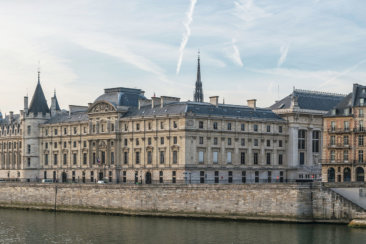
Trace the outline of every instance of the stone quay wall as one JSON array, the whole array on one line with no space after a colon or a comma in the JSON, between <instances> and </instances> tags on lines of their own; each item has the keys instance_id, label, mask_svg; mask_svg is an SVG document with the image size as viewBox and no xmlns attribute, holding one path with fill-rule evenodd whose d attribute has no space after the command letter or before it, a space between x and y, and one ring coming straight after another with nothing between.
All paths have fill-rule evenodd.
<instances>
[{"instance_id":1,"label":"stone quay wall","mask_svg":"<svg viewBox=\"0 0 366 244\"><path fill-rule=\"evenodd\" d=\"M71 184L42 184L20 183L0 183L0 207L84 212L153 216L193 217L277 221L347 223L353 219L366 219L366 211L348 200L320 184L259 184L237 185L134 185L130 186L122 185L93 185Z\"/></svg>"}]
</instances>

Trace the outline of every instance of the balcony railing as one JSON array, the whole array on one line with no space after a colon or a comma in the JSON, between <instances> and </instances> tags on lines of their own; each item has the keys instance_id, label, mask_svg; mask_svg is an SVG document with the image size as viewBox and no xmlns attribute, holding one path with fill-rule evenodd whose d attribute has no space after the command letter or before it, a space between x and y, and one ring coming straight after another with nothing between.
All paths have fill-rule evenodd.
<instances>
[{"instance_id":1,"label":"balcony railing","mask_svg":"<svg viewBox=\"0 0 366 244\"><path fill-rule=\"evenodd\" d=\"M321 164L336 164L334 165L339 164L343 164L360 165L366 165L366 161L352 160L341 160L337 159L337 160L326 159L322 159L321 162Z\"/></svg>"},{"instance_id":2,"label":"balcony railing","mask_svg":"<svg viewBox=\"0 0 366 244\"><path fill-rule=\"evenodd\" d=\"M362 127L357 127L359 128L355 128L352 130L356 133L366 133L366 128Z\"/></svg>"},{"instance_id":3,"label":"balcony railing","mask_svg":"<svg viewBox=\"0 0 366 244\"><path fill-rule=\"evenodd\" d=\"M350 149L351 147L351 145L347 144L337 143L333 143L335 144L330 143L329 145L328 143L328 148L346 148Z\"/></svg>"},{"instance_id":4,"label":"balcony railing","mask_svg":"<svg viewBox=\"0 0 366 244\"><path fill-rule=\"evenodd\" d=\"M351 133L352 131L351 129L347 128L330 128L332 129L328 129L328 133L340 133L338 134L345 133Z\"/></svg>"}]
</instances>

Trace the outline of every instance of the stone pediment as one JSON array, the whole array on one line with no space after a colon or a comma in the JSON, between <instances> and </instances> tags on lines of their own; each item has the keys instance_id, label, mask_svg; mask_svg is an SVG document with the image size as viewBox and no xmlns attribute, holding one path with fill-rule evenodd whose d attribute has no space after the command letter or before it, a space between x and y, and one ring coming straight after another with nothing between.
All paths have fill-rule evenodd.
<instances>
[{"instance_id":1,"label":"stone pediment","mask_svg":"<svg viewBox=\"0 0 366 244\"><path fill-rule=\"evenodd\" d=\"M104 113L115 112L117 111L115 107L111 104L107 102L103 101L100 101L93 105L92 106L89 110L88 112L91 113Z\"/></svg>"}]
</instances>

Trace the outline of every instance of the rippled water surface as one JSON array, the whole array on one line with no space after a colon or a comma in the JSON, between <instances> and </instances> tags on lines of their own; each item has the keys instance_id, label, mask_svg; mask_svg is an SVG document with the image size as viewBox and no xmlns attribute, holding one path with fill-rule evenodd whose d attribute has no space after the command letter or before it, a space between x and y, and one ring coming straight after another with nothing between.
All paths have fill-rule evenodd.
<instances>
[{"instance_id":1,"label":"rippled water surface","mask_svg":"<svg viewBox=\"0 0 366 244\"><path fill-rule=\"evenodd\" d=\"M366 229L351 229L344 225L263 223L249 222L221 221L188 219L157 218L114 216L68 213L61 213L0 209L0 243L142 243L172 243L176 244L183 243L347 243L366 243Z\"/></svg>"}]
</instances>

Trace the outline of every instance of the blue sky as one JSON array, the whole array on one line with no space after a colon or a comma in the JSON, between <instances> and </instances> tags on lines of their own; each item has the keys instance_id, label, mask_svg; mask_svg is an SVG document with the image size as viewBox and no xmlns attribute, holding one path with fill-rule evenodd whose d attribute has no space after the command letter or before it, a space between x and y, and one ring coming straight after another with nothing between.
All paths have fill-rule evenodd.
<instances>
[{"instance_id":1,"label":"blue sky","mask_svg":"<svg viewBox=\"0 0 366 244\"><path fill-rule=\"evenodd\" d=\"M153 0L121 1L75 0L71 1L21 0L8 1L0 0L0 109L3 113L12 110L18 112L23 107L23 96L28 93L31 98L36 85L38 62L40 61L42 85L48 102L55 88L61 107L66 109L69 104L85 105L103 93L104 88L120 86L142 88L148 98L154 94L180 97L184 100L192 100L196 71L197 49L201 51L202 78L205 100L210 96L217 95L227 103L246 104L247 99L256 98L260 107L270 106L274 101L291 93L293 87L304 89L343 93L350 92L353 83L365 84L366 52L366 1L346 0L309 0L305 1L287 0L224 0Z\"/></svg>"}]
</instances>

